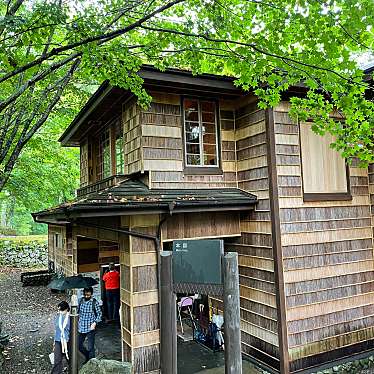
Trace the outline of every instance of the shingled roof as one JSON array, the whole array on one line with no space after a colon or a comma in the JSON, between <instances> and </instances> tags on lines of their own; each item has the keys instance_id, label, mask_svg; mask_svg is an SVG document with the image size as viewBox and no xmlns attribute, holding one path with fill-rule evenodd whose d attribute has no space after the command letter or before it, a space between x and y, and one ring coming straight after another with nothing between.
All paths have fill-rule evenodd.
<instances>
[{"instance_id":1,"label":"shingled roof","mask_svg":"<svg viewBox=\"0 0 374 374\"><path fill-rule=\"evenodd\" d=\"M173 212L177 213L201 211L250 210L258 201L256 196L237 188L189 189L149 189L147 185L138 180L129 179L116 185L103 190L78 199L70 203L65 203L53 208L41 211L33 214L34 219L39 222L60 221L83 217L138 214L143 213L158 213Z\"/></svg>"}]
</instances>

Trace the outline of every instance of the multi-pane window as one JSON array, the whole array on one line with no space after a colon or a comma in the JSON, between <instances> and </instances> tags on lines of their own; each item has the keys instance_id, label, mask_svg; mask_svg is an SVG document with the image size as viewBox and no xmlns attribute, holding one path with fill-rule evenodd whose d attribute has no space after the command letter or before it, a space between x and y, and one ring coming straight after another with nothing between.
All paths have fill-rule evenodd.
<instances>
[{"instance_id":1,"label":"multi-pane window","mask_svg":"<svg viewBox=\"0 0 374 374\"><path fill-rule=\"evenodd\" d=\"M99 142L98 165L98 179L100 180L109 177L111 174L111 164L110 141L110 133L109 129L107 129L100 135Z\"/></svg>"},{"instance_id":2,"label":"multi-pane window","mask_svg":"<svg viewBox=\"0 0 374 374\"><path fill-rule=\"evenodd\" d=\"M185 162L187 167L197 166L210 167L218 167L219 163L218 156L217 126L216 109L216 104L214 101L191 99L185 99L183 103L184 109L185 152Z\"/></svg>"},{"instance_id":3,"label":"multi-pane window","mask_svg":"<svg viewBox=\"0 0 374 374\"><path fill-rule=\"evenodd\" d=\"M124 172L124 159L123 138L123 127L121 121L117 121L115 128L116 134L115 139L115 145L116 165L116 174L123 174Z\"/></svg>"}]
</instances>

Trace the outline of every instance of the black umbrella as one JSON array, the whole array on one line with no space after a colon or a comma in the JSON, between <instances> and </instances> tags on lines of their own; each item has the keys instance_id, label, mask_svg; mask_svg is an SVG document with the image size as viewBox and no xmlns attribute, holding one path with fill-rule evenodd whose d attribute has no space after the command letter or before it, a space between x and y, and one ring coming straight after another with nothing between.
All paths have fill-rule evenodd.
<instances>
[{"instance_id":1,"label":"black umbrella","mask_svg":"<svg viewBox=\"0 0 374 374\"><path fill-rule=\"evenodd\" d=\"M55 290L61 290L59 291L65 290L64 286L65 278L63 277L59 277L61 278L56 278L51 281L47 286L49 288Z\"/></svg>"},{"instance_id":2,"label":"black umbrella","mask_svg":"<svg viewBox=\"0 0 374 374\"><path fill-rule=\"evenodd\" d=\"M81 276L83 275L76 275L78 276L74 276L66 277L65 280L67 285L67 289L80 288L84 288L93 286L98 284L97 280L91 277Z\"/></svg>"},{"instance_id":3,"label":"black umbrella","mask_svg":"<svg viewBox=\"0 0 374 374\"><path fill-rule=\"evenodd\" d=\"M48 286L49 288L62 291L63 290L69 289L84 288L92 286L98 284L98 281L91 277L85 277L81 275L76 275L78 276L74 276L58 278L52 281Z\"/></svg>"}]
</instances>

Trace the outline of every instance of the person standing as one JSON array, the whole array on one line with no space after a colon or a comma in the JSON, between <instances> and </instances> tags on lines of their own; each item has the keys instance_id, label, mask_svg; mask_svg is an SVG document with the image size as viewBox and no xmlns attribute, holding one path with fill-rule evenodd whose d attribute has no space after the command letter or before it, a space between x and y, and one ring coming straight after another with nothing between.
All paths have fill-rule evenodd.
<instances>
[{"instance_id":1,"label":"person standing","mask_svg":"<svg viewBox=\"0 0 374 374\"><path fill-rule=\"evenodd\" d=\"M108 321L113 320L119 320L119 311L120 289L120 274L115 268L114 263L109 263L109 271L104 274L103 279L105 285L107 305L108 315Z\"/></svg>"},{"instance_id":2,"label":"person standing","mask_svg":"<svg viewBox=\"0 0 374 374\"><path fill-rule=\"evenodd\" d=\"M51 374L62 374L63 370L63 358L65 354L67 360L69 359L68 354L68 349L67 345L69 340L70 328L70 315L69 313L70 309L68 303L65 301L63 301L58 304L59 313L55 320L55 331L53 351L54 355L54 361L52 369Z\"/></svg>"},{"instance_id":3,"label":"person standing","mask_svg":"<svg viewBox=\"0 0 374 374\"><path fill-rule=\"evenodd\" d=\"M95 336L97 324L101 321L102 314L101 309L97 300L93 296L93 287L88 287L83 289L83 297L79 300L78 309L79 318L78 323L78 330L79 350L85 357L85 363L87 363L90 359L95 357ZM83 345L87 338L87 348Z\"/></svg>"}]
</instances>

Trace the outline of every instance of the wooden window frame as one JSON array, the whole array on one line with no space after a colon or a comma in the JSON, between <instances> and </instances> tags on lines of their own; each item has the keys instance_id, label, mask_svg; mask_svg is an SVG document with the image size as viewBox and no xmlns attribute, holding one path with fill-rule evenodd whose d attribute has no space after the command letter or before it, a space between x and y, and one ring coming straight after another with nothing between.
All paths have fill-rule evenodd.
<instances>
[{"instance_id":1,"label":"wooden window frame","mask_svg":"<svg viewBox=\"0 0 374 374\"><path fill-rule=\"evenodd\" d=\"M96 167L97 165L97 181L100 181L105 179L111 177L112 173L112 140L111 138L112 134L112 130L110 125L104 127L101 132L97 134L97 141L98 145L96 159L97 157ZM110 163L109 165L110 175L104 175L104 156L102 144L103 144L102 137L104 136L105 132L108 132L108 139L109 159Z\"/></svg>"},{"instance_id":2,"label":"wooden window frame","mask_svg":"<svg viewBox=\"0 0 374 374\"><path fill-rule=\"evenodd\" d=\"M189 175L222 175L223 172L221 164L222 160L221 153L221 142L220 129L219 106L219 102L216 98L196 96L183 96L182 94L181 99L182 131L183 151L183 158L184 174ZM187 165L187 156L185 126L185 118L184 101L187 100L195 100L199 102L199 107L198 111L199 119L199 125L201 121L200 101L209 101L214 102L215 106L215 118L216 140L216 149L217 165L210 166L204 165L205 166L199 165L194 166L190 165Z\"/></svg>"},{"instance_id":3,"label":"wooden window frame","mask_svg":"<svg viewBox=\"0 0 374 374\"><path fill-rule=\"evenodd\" d=\"M113 155L112 159L113 165L113 169L114 175L124 175L125 162L124 153L124 143L123 124L120 118L118 118L114 123L112 130L113 134ZM121 150L120 148L121 153L119 152L118 151L117 142L120 141L121 145ZM121 155L122 152L122 157Z\"/></svg>"},{"instance_id":4,"label":"wooden window frame","mask_svg":"<svg viewBox=\"0 0 374 374\"><path fill-rule=\"evenodd\" d=\"M340 192L328 193L330 192L322 193L306 193L304 189L303 151L302 146L300 124L298 121L299 138L300 158L301 176L303 197L303 201L306 202L332 201L347 201L352 200L352 197L350 185L350 179L349 164L345 163L347 190L347 192Z\"/></svg>"}]
</instances>

